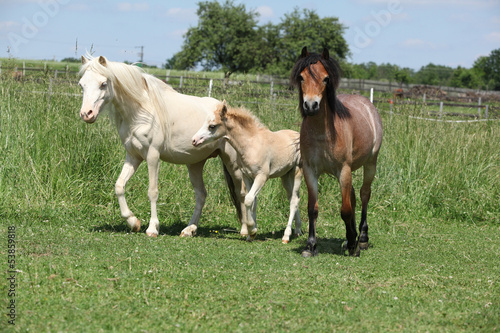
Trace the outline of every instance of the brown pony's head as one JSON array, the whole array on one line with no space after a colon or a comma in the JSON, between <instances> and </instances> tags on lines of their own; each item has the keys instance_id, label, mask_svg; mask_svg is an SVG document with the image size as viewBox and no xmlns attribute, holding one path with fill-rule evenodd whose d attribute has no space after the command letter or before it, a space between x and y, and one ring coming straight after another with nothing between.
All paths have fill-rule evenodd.
<instances>
[{"instance_id":1,"label":"brown pony's head","mask_svg":"<svg viewBox=\"0 0 500 333\"><path fill-rule=\"evenodd\" d=\"M320 112L322 103L326 103L330 110L335 113L341 118L349 117L350 113L336 97L336 90L339 86L340 80L340 68L337 62L329 56L329 52L326 47L321 54L313 53L309 53L306 46L304 47L299 58L293 68L291 74L290 79L291 83L299 88L299 107L303 117L316 115Z\"/></svg>"}]
</instances>

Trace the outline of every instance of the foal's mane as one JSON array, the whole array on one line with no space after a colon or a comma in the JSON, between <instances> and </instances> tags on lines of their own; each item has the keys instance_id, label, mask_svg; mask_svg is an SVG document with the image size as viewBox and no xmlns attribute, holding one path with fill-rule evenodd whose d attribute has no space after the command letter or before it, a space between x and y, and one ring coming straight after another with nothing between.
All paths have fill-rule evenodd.
<instances>
[{"instance_id":1,"label":"foal's mane","mask_svg":"<svg viewBox=\"0 0 500 333\"><path fill-rule=\"evenodd\" d=\"M253 129L264 128L268 128L263 124L261 123L259 119L248 110L242 107L240 108L235 108L227 105L225 99L219 106L219 110L221 117L221 119L226 118L230 118L242 126L250 130Z\"/></svg>"},{"instance_id":2,"label":"foal's mane","mask_svg":"<svg viewBox=\"0 0 500 333\"><path fill-rule=\"evenodd\" d=\"M105 77L111 81L115 97L121 105L133 105L133 108L124 108L123 112L127 110L134 111L123 115L130 119L137 119L141 117L141 113L146 113L150 115L155 116L165 135L168 135L167 107L165 99L163 95L166 90L175 91L172 87L153 76L144 72L142 69L136 66L123 63L110 61L103 57L95 58L91 56L86 63L82 65L79 74L83 75L87 70L91 70Z\"/></svg>"},{"instance_id":3,"label":"foal's mane","mask_svg":"<svg viewBox=\"0 0 500 333\"><path fill-rule=\"evenodd\" d=\"M319 62L321 63L328 74L329 78L329 81L326 87L327 96L327 100L330 110L337 115L341 119L350 117L350 112L341 102L336 96L336 89L338 89L340 82L341 70L339 65L333 58L329 57L329 51L325 48L322 54L308 52L306 47L304 47L301 55L292 69L290 77L290 82L299 88L299 106L302 116L305 117L303 106L304 102L300 75L303 70L307 68L312 77L317 80L310 66Z\"/></svg>"}]
</instances>

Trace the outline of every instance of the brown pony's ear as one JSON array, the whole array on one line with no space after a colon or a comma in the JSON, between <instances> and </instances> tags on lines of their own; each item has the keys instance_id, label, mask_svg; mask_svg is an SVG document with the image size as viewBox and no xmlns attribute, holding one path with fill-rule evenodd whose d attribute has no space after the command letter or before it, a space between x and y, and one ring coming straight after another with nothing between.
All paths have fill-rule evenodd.
<instances>
[{"instance_id":1,"label":"brown pony's ear","mask_svg":"<svg viewBox=\"0 0 500 333\"><path fill-rule=\"evenodd\" d=\"M321 55L323 59L328 60L329 60L330 56L329 55L329 50L325 47L323 50L322 55Z\"/></svg>"},{"instance_id":2,"label":"brown pony's ear","mask_svg":"<svg viewBox=\"0 0 500 333\"><path fill-rule=\"evenodd\" d=\"M305 58L305 57L309 56L309 53L306 46L304 46L301 52L301 58Z\"/></svg>"},{"instance_id":3,"label":"brown pony's ear","mask_svg":"<svg viewBox=\"0 0 500 333\"><path fill-rule=\"evenodd\" d=\"M105 57L101 56L99 58L99 62L102 66L106 67L107 65L107 61Z\"/></svg>"},{"instance_id":4,"label":"brown pony's ear","mask_svg":"<svg viewBox=\"0 0 500 333\"><path fill-rule=\"evenodd\" d=\"M87 63L89 61L86 57L82 55L81 57L81 61L82 65Z\"/></svg>"}]
</instances>

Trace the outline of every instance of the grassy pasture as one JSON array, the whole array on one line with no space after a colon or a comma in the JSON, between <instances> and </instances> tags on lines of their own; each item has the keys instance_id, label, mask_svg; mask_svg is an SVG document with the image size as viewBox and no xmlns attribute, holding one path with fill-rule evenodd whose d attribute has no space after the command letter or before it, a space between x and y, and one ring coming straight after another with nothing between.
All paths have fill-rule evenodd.
<instances>
[{"instance_id":1,"label":"grassy pasture","mask_svg":"<svg viewBox=\"0 0 500 333\"><path fill-rule=\"evenodd\" d=\"M60 332L158 331L181 332L234 332L359 331L381 332L424 331L494 331L500 328L499 264L500 248L500 123L496 121L469 123L428 122L410 117L427 116L420 105L396 105L392 116L384 105L380 107L385 133L368 215L371 247L358 258L344 257L341 247L345 232L339 213L340 195L336 180L324 175L320 180L319 255L309 260L299 257L307 236L294 237L288 245L281 244L289 207L279 180L270 180L259 195L258 214L259 233L256 242L247 243L237 235L237 220L224 184L220 161L212 158L205 167L205 181L209 193L197 237L182 240L178 235L189 220L194 207L194 195L184 165L161 164L160 172L160 198L157 206L161 224L160 237L151 240L144 233L149 216L146 166L142 166L126 187L129 206L143 222L143 232L131 235L121 219L113 187L125 156L113 124L104 116L92 125L84 124L77 115L82 101L75 83L54 84L48 96L48 82L1 80L0 87L0 208L4 283L7 276L7 235L9 226L16 227L16 326L7 324L8 284L0 283L2 303L1 331ZM241 86L214 87L213 96L235 105L244 104L272 129L289 128L299 130L300 120L295 98L279 94L271 101L267 88L244 82ZM303 183L301 206L303 232L307 232L306 191ZM206 81L202 87L187 93L206 95ZM362 177L358 170L353 177L358 192Z\"/></svg>"}]
</instances>

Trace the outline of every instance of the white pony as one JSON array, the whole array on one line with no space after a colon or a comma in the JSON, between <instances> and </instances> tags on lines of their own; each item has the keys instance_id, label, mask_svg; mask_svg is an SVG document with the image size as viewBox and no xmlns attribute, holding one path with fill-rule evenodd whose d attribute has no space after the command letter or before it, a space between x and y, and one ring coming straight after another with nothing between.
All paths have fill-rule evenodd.
<instances>
[{"instance_id":1,"label":"white pony","mask_svg":"<svg viewBox=\"0 0 500 333\"><path fill-rule=\"evenodd\" d=\"M139 67L122 63L108 61L105 57L91 58L82 57L81 78L79 83L83 91L83 101L80 113L81 118L88 123L95 122L102 108L107 105L112 106L116 125L121 141L127 152L123 168L115 186L115 190L119 203L121 214L133 231L139 231L141 224L129 208L124 197L126 183L136 171L143 160L147 161L149 176L149 185L148 196L151 203L151 216L149 226L146 231L146 235L156 237L159 232L159 221L157 216L158 182L159 160L179 164L186 164L191 182L194 188L196 203L194 212L188 226L181 231L181 236L193 236L196 232L207 194L203 180L203 168L207 158L220 156L223 162L226 179L242 225L247 226L241 221L244 190L241 172L237 167L235 150L222 139L201 147L194 147L191 143L191 138L220 102L214 98L190 96L178 93L173 88L156 78L143 72Z\"/></svg>"},{"instance_id":2,"label":"white pony","mask_svg":"<svg viewBox=\"0 0 500 333\"><path fill-rule=\"evenodd\" d=\"M252 240L256 235L257 231L256 218L256 200L258 194L268 179L280 177L290 203L290 213L287 226L282 239L282 243L288 243L292 232L292 223L295 218L295 235L301 235L301 223L299 211L299 193L302 176L301 159L299 147L299 133L291 130L283 130L272 132L247 110L228 107L224 100L213 113L208 116L205 122L192 139L192 144L197 147L203 146L221 138L225 137L238 153L238 165L241 169L248 192L244 200L247 215L246 220L248 232L248 240Z\"/></svg>"}]
</instances>

